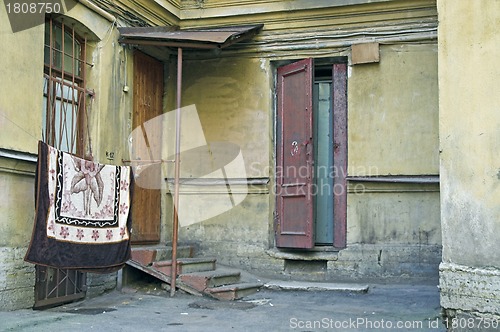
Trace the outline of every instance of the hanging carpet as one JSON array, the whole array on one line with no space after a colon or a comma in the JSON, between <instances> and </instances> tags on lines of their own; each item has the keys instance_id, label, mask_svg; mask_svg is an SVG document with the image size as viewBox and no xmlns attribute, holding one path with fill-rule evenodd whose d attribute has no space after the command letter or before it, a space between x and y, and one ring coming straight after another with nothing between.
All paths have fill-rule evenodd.
<instances>
[{"instance_id":1,"label":"hanging carpet","mask_svg":"<svg viewBox=\"0 0 500 332\"><path fill-rule=\"evenodd\" d=\"M64 269L75 269L96 272L109 272L120 269L130 257L131 197L131 168L127 166L119 166L105 165L82 159L56 149L39 141L35 191L36 213L31 242L24 260L35 264Z\"/></svg>"}]
</instances>

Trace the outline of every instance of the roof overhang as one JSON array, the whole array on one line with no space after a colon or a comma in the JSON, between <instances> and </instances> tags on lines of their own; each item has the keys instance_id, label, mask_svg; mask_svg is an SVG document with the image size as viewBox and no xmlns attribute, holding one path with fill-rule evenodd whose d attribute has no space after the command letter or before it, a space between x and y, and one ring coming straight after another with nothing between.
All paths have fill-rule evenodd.
<instances>
[{"instance_id":1,"label":"roof overhang","mask_svg":"<svg viewBox=\"0 0 500 332\"><path fill-rule=\"evenodd\" d=\"M118 28L120 35L119 42L125 44L143 45L173 47L203 49L208 49L225 48L241 41L250 39L258 33L264 24L257 25L248 25L219 27L188 29L180 29L177 27L136 27Z\"/></svg>"}]
</instances>

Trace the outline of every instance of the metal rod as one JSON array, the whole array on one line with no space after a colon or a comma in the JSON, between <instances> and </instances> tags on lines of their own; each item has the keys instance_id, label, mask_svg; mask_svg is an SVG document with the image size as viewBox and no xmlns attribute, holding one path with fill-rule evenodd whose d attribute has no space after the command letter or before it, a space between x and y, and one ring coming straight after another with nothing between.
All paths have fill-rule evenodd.
<instances>
[{"instance_id":1,"label":"metal rod","mask_svg":"<svg viewBox=\"0 0 500 332\"><path fill-rule=\"evenodd\" d=\"M78 143L77 138L78 134L78 128L76 129L76 133L73 132L74 128L74 124L75 119L78 115L78 111L75 106L74 93L74 89L70 87L69 91L71 94L71 110L72 114L71 119L71 126L72 130L71 141L71 145L72 147L76 145ZM72 52L71 56L72 68L72 76L71 74L72 82L72 87L75 86L75 36L74 25L71 30L72 34ZM69 98L69 94L68 92L68 96Z\"/></svg>"},{"instance_id":2,"label":"metal rod","mask_svg":"<svg viewBox=\"0 0 500 332\"><path fill-rule=\"evenodd\" d=\"M131 162L138 163L149 164L168 163L175 163L175 161L173 158L172 160L166 159L167 160L161 159L153 159L149 160L135 159L121 159L122 163L133 163Z\"/></svg>"},{"instance_id":3,"label":"metal rod","mask_svg":"<svg viewBox=\"0 0 500 332\"><path fill-rule=\"evenodd\" d=\"M87 130L86 134L83 133L83 128L82 130L78 130L78 134L81 135L78 144L81 150L81 154L85 154L85 137L88 142L88 148L90 156L93 158L93 154L92 143L91 135L89 127L89 119L85 95L83 94L80 95L81 105L77 105L80 112L80 106L81 106L82 112L79 114L81 122ZM81 51L81 57L83 58L83 62L86 63L87 57L87 36L85 36L84 41L83 48ZM81 74L83 78L82 84L84 89L86 89L87 82L87 78L86 69L85 65L81 65Z\"/></svg>"},{"instance_id":4,"label":"metal rod","mask_svg":"<svg viewBox=\"0 0 500 332\"><path fill-rule=\"evenodd\" d=\"M64 102L61 102L59 106L59 136L58 149L62 149L63 143L63 135L66 123L66 113L63 109ZM61 27L62 31L61 32L61 47L64 51L65 47L65 26L63 21ZM65 79L64 71L65 67L65 57L63 54L61 57L61 67L62 71L61 80L64 81ZM66 130L66 143L69 151L73 152L72 148L69 144L67 133ZM61 83L60 88L60 92L61 98L64 94L64 87ZM56 90L56 99L57 97L57 88Z\"/></svg>"},{"instance_id":5,"label":"metal rod","mask_svg":"<svg viewBox=\"0 0 500 332\"><path fill-rule=\"evenodd\" d=\"M47 88L47 104L46 115L45 142L49 144L54 144L54 140L51 129L52 127L53 111L51 98L53 98L53 92L52 88L54 84L50 79L46 82L48 83ZM53 57L53 52L49 48L49 78L52 77ZM49 43L52 48L53 40L53 30L52 19L50 19L49 24L50 35L49 38Z\"/></svg>"},{"instance_id":6,"label":"metal rod","mask_svg":"<svg viewBox=\"0 0 500 332\"><path fill-rule=\"evenodd\" d=\"M180 141L181 137L180 133L181 129L181 97L182 75L182 48L178 47L177 79L177 93L176 126L175 158L174 181L174 185L173 224L172 245L171 286L170 295L174 297L176 289L177 265L177 252L178 230L178 221L179 199L179 188L180 166Z\"/></svg>"},{"instance_id":7,"label":"metal rod","mask_svg":"<svg viewBox=\"0 0 500 332\"><path fill-rule=\"evenodd\" d=\"M54 47L50 47L49 45L45 44L43 45L46 47L47 47L52 51L60 53L62 57L63 56L65 55L67 56L71 56L71 54L64 52L64 51ZM89 66L90 67L94 67L94 64L92 63L86 62L85 60L81 59L73 59L76 61L82 64L79 65L85 64ZM76 75L74 76L78 76L80 75Z\"/></svg>"},{"instance_id":8,"label":"metal rod","mask_svg":"<svg viewBox=\"0 0 500 332\"><path fill-rule=\"evenodd\" d=\"M95 97L95 91L93 90L87 89L83 87L78 86L74 86L73 89L86 94L93 97L94 95ZM47 74L44 74L44 77L53 81L54 82L59 83L63 85L70 86L67 82L63 81L59 78L54 76L51 76ZM64 98L61 99L65 100L69 100L70 99Z\"/></svg>"}]
</instances>

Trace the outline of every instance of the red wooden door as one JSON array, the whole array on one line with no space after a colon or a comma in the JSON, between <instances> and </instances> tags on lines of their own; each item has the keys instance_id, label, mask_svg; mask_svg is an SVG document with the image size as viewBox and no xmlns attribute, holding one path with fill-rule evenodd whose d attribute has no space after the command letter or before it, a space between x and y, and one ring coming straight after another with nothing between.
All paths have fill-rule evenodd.
<instances>
[{"instance_id":1,"label":"red wooden door","mask_svg":"<svg viewBox=\"0 0 500 332\"><path fill-rule=\"evenodd\" d=\"M277 95L277 167L276 171L277 193L275 224L276 246L287 248L310 248L314 247L313 226L313 208L312 185L313 170L312 93L313 75L314 71L313 59L306 59L278 68Z\"/></svg>"}]
</instances>

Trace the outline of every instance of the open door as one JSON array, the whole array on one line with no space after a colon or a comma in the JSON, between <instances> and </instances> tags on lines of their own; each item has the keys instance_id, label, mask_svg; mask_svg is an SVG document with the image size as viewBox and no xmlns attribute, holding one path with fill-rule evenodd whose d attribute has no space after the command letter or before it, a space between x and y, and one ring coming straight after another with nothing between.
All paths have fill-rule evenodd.
<instances>
[{"instance_id":1,"label":"open door","mask_svg":"<svg viewBox=\"0 0 500 332\"><path fill-rule=\"evenodd\" d=\"M277 87L277 131L276 200L275 224L276 246L286 248L310 248L314 247L313 226L313 198L312 191L313 169L313 121L312 89L314 68L312 59L306 59L278 68Z\"/></svg>"}]
</instances>

